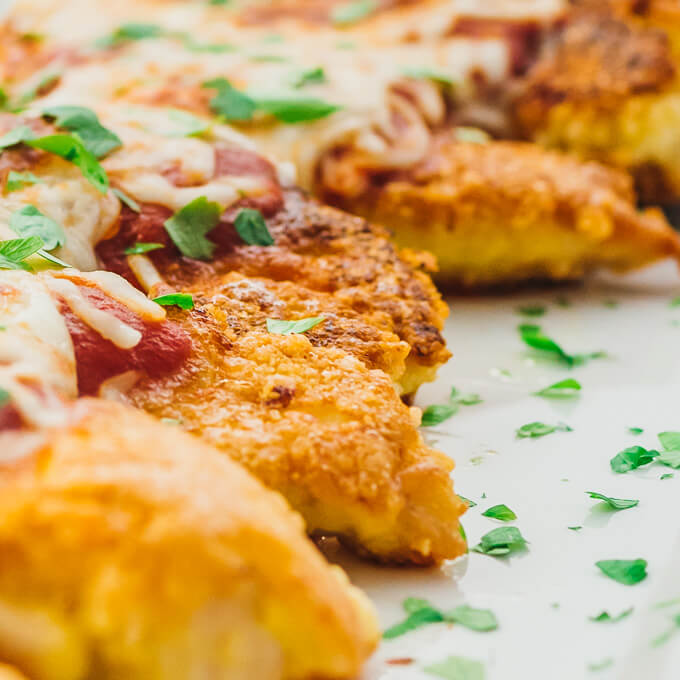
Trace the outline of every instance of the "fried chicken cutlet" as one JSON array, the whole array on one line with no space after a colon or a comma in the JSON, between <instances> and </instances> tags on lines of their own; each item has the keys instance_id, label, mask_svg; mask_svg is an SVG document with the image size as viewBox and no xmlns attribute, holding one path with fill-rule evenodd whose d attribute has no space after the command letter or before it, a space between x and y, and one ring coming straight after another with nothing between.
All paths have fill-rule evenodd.
<instances>
[{"instance_id":1,"label":"fried chicken cutlet","mask_svg":"<svg viewBox=\"0 0 680 680\"><path fill-rule=\"evenodd\" d=\"M292 73L301 73L313 50L324 82L307 82L301 90L313 97L314 105L328 104L309 119L288 123L265 111L255 111L247 121L233 121L270 154L293 162L303 185L325 201L388 226L401 245L430 248L440 261L439 281L458 286L482 286L513 283L535 278L571 279L603 266L623 272L678 253L678 239L659 213L638 213L626 178L601 166L582 164L568 156L545 153L528 145L498 143L460 126L463 103L474 87L468 83L451 94L450 87L435 78L405 76L399 59L415 63L436 63L436 71L449 74L461 52L453 50L448 61L434 43L421 43L350 50L324 49L311 37L267 45L268 59L260 60L246 47L228 52L188 49L185 39L166 31L140 40L124 40L111 49L83 55L79 64L68 68L52 92L42 100L43 105L64 104L80 97L95 103L110 98L136 106L174 107L204 115L225 112L220 102L226 97L255 91L267 82L289 82ZM226 22L207 21L204 7L188 25L214 31ZM499 41L463 41L467 50L497 50ZM509 72L509 56L500 48L496 77L501 81ZM563 181L565 172L586 179ZM457 67L458 77L465 81L465 68ZM460 143L472 137L484 145ZM370 90L370 98L358 94Z\"/></svg>"},{"instance_id":2,"label":"fried chicken cutlet","mask_svg":"<svg viewBox=\"0 0 680 680\"><path fill-rule=\"evenodd\" d=\"M103 400L85 399L57 405L59 424L37 429L23 421L11 398L0 410L0 656L35 680L77 680L81 678L182 679L190 677L289 680L355 677L379 635L371 606L337 566L329 566L304 535L302 522L279 495L267 490L240 467L202 442L131 408ZM21 677L11 670L0 670L3 680Z\"/></svg>"}]
</instances>

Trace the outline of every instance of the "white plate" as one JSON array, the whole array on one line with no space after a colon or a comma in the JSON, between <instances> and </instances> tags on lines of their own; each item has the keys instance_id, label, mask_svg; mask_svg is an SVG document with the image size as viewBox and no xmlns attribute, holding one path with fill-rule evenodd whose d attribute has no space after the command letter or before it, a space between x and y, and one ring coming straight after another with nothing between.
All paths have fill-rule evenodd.
<instances>
[{"instance_id":1,"label":"white plate","mask_svg":"<svg viewBox=\"0 0 680 680\"><path fill-rule=\"evenodd\" d=\"M471 546L500 522L480 516L486 508L503 502L518 514L515 522L531 545L525 554L501 559L473 553L439 570L386 569L359 563L341 553L333 555L375 602L384 628L405 617L400 604L407 596L424 597L444 609L463 603L494 610L501 625L496 632L476 633L459 625L433 624L382 644L365 673L365 680L410 680L434 678L421 668L454 655L482 661L486 680L552 680L588 678L607 680L677 680L680 676L680 627L666 644L653 648L649 642L672 626L671 616L680 613L680 604L659 608L654 604L680 597L680 469L672 479L659 479L672 469L656 463L622 475L611 472L609 461L621 449L636 444L658 448L657 432L680 429L680 307L672 308L668 302L680 292L680 279L670 263L640 275L595 280L583 287L502 296L453 299L445 334L454 355L435 383L422 388L417 404L445 403L452 386L482 395L484 403L461 408L457 415L428 432L436 445L456 459L455 490L479 504L467 512L463 522ZM569 352L606 351L610 356L570 370L553 362L534 361L518 336L518 323L537 323ZM642 557L648 561L648 579L634 586L622 585L603 576L593 563L602 559L632 559ZM530 394L569 375L578 379L584 388L575 400L548 400ZM531 440L515 438L515 428L532 421L565 422L574 429ZM614 497L640 499L637 508L605 513L584 492L597 491ZM587 618L606 610L615 615L632 606L633 614L618 623L595 623ZM549 311L541 318L528 318L515 312L519 304L544 303ZM613 665L593 672L587 666L611 658ZM389 665L390 659L413 659L406 665ZM569 298L570 308L554 304L558 297ZM627 431L630 426L645 428L638 437ZM604 304L611 299L619 303L615 309ZM580 532L567 529L582 524Z\"/></svg>"}]
</instances>

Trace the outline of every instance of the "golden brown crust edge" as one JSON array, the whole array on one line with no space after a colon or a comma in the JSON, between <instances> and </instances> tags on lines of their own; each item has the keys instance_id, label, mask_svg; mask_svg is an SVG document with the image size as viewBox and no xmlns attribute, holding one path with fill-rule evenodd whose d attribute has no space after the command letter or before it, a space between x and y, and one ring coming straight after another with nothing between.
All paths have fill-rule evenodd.
<instances>
[{"instance_id":1,"label":"golden brown crust edge","mask_svg":"<svg viewBox=\"0 0 680 680\"><path fill-rule=\"evenodd\" d=\"M49 440L35 455L0 463L0 551L0 657L40 680L76 677L183 678L217 669L231 678L264 677L279 678L353 678L375 644L377 633L371 608L336 566L330 568L303 534L301 521L278 495L266 490L235 464L192 437L118 404L87 399L73 405L70 425L49 433Z\"/></svg>"}]
</instances>

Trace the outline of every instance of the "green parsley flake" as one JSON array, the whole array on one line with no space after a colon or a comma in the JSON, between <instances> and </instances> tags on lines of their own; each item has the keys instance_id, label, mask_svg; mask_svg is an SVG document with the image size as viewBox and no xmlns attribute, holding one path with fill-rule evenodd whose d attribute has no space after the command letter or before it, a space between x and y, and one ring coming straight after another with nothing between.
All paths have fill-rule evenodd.
<instances>
[{"instance_id":1,"label":"green parsley flake","mask_svg":"<svg viewBox=\"0 0 680 680\"><path fill-rule=\"evenodd\" d=\"M355 0L335 7L333 9L330 17L333 23L337 25L344 26L355 23L366 17L375 11L377 7L375 0Z\"/></svg>"},{"instance_id":2,"label":"green parsley flake","mask_svg":"<svg viewBox=\"0 0 680 680\"><path fill-rule=\"evenodd\" d=\"M165 135L171 137L185 137L201 135L210 129L210 123L202 118L178 109L168 108L167 111L169 120L174 124L175 128Z\"/></svg>"},{"instance_id":3,"label":"green parsley flake","mask_svg":"<svg viewBox=\"0 0 680 680\"><path fill-rule=\"evenodd\" d=\"M156 250L161 249L165 247L162 243L145 242L139 242L134 245L125 249L124 252L127 255L139 255L147 253Z\"/></svg>"},{"instance_id":4,"label":"green parsley flake","mask_svg":"<svg viewBox=\"0 0 680 680\"><path fill-rule=\"evenodd\" d=\"M305 70L299 73L294 74L292 80L291 84L293 88L298 89L310 84L318 84L326 82L326 76L323 67L317 67L311 69Z\"/></svg>"},{"instance_id":5,"label":"green parsley flake","mask_svg":"<svg viewBox=\"0 0 680 680\"><path fill-rule=\"evenodd\" d=\"M134 212L139 213L141 212L141 206L134 200L119 189L117 188L112 188L112 193L117 196L120 201Z\"/></svg>"},{"instance_id":6,"label":"green parsley flake","mask_svg":"<svg viewBox=\"0 0 680 680\"><path fill-rule=\"evenodd\" d=\"M93 154L87 149L79 138L72 135L57 134L26 141L29 146L52 153L61 157L77 166L85 178L102 194L107 194L109 183L106 173Z\"/></svg>"},{"instance_id":7,"label":"green parsley flake","mask_svg":"<svg viewBox=\"0 0 680 680\"><path fill-rule=\"evenodd\" d=\"M453 79L447 74L434 68L424 67L405 67L402 71L404 75L410 78L421 80L430 80L438 84L446 86L453 86ZM480 131L485 141L488 139L487 135ZM466 128L470 130L475 128Z\"/></svg>"},{"instance_id":8,"label":"green parsley flake","mask_svg":"<svg viewBox=\"0 0 680 680\"><path fill-rule=\"evenodd\" d=\"M12 129L0 137L0 150L25 142L29 140L35 139L35 134L31 128L26 125L21 125Z\"/></svg>"},{"instance_id":9,"label":"green parsley flake","mask_svg":"<svg viewBox=\"0 0 680 680\"><path fill-rule=\"evenodd\" d=\"M609 578L625 585L634 585L644 580L647 576L646 568L647 566L647 561L643 559L636 559L634 560L603 560L596 562L596 566Z\"/></svg>"},{"instance_id":10,"label":"green parsley flake","mask_svg":"<svg viewBox=\"0 0 680 680\"><path fill-rule=\"evenodd\" d=\"M262 214L259 210L246 208L241 210L236 217L234 224L235 229L243 241L249 245L270 246L275 243Z\"/></svg>"},{"instance_id":11,"label":"green parsley flake","mask_svg":"<svg viewBox=\"0 0 680 680\"><path fill-rule=\"evenodd\" d=\"M173 293L160 296L153 299L153 301L162 306L176 306L184 310L190 310L194 308L194 301L191 294L179 293Z\"/></svg>"},{"instance_id":12,"label":"green parsley flake","mask_svg":"<svg viewBox=\"0 0 680 680\"><path fill-rule=\"evenodd\" d=\"M43 214L34 205L27 205L11 214L9 225L11 229L21 237L37 236L42 240L43 244L42 248L49 251L65 244L66 238L65 232L61 226L53 220Z\"/></svg>"},{"instance_id":13,"label":"green parsley flake","mask_svg":"<svg viewBox=\"0 0 680 680\"><path fill-rule=\"evenodd\" d=\"M446 659L438 663L428 666L423 669L426 673L440 677L446 680L485 680L485 670L484 666L481 662L474 660L456 656L451 656Z\"/></svg>"},{"instance_id":14,"label":"green parsley flake","mask_svg":"<svg viewBox=\"0 0 680 680\"><path fill-rule=\"evenodd\" d=\"M674 473L667 473L662 475L661 474L660 480L664 480L673 478L674 477Z\"/></svg>"},{"instance_id":15,"label":"green parsley flake","mask_svg":"<svg viewBox=\"0 0 680 680\"><path fill-rule=\"evenodd\" d=\"M477 503L459 494L457 494L460 499L467 504L469 508L474 508L477 504Z\"/></svg>"},{"instance_id":16,"label":"green parsley flake","mask_svg":"<svg viewBox=\"0 0 680 680\"><path fill-rule=\"evenodd\" d=\"M469 394L461 393L457 388L452 387L447 404L439 404L431 405L424 409L421 422L421 426L426 427L437 425L447 420L458 412L460 406L469 406L478 404L483 401L478 394L468 393Z\"/></svg>"},{"instance_id":17,"label":"green parsley flake","mask_svg":"<svg viewBox=\"0 0 680 680\"><path fill-rule=\"evenodd\" d=\"M40 78L36 84L21 95L13 108L14 111L21 110L28 104L39 96L46 94L57 82L61 76L60 72L49 71Z\"/></svg>"},{"instance_id":18,"label":"green parsley flake","mask_svg":"<svg viewBox=\"0 0 680 680\"><path fill-rule=\"evenodd\" d=\"M631 508L636 506L639 504L639 500L620 499L607 496L597 492L589 491L584 492L594 499L602 501L613 510L622 510Z\"/></svg>"},{"instance_id":19,"label":"green parsley flake","mask_svg":"<svg viewBox=\"0 0 680 680\"><path fill-rule=\"evenodd\" d=\"M657 647L665 643L680 630L680 614L676 614L672 619L672 627L651 641L651 646Z\"/></svg>"},{"instance_id":20,"label":"green parsley flake","mask_svg":"<svg viewBox=\"0 0 680 680\"><path fill-rule=\"evenodd\" d=\"M638 435L643 434L644 430L643 428L635 427L628 427L628 432L634 435Z\"/></svg>"},{"instance_id":21,"label":"green parsley flake","mask_svg":"<svg viewBox=\"0 0 680 680\"><path fill-rule=\"evenodd\" d=\"M577 354L573 355L569 354L558 344L554 340L543 334L541 327L533 324L521 324L518 328L521 338L525 344L532 348L540 351L556 360L564 363L571 367L583 364L592 359L601 358L607 355L602 351L595 352L584 354Z\"/></svg>"},{"instance_id":22,"label":"green parsley flake","mask_svg":"<svg viewBox=\"0 0 680 680\"><path fill-rule=\"evenodd\" d=\"M492 556L502 556L525 549L527 544L519 529L515 527L499 527L487 533L482 537L479 544L472 548L472 551Z\"/></svg>"},{"instance_id":23,"label":"green parsley flake","mask_svg":"<svg viewBox=\"0 0 680 680\"><path fill-rule=\"evenodd\" d=\"M578 525L574 526L570 526L566 527L570 530L575 531L579 531L583 528L581 525Z\"/></svg>"},{"instance_id":24,"label":"green parsley flake","mask_svg":"<svg viewBox=\"0 0 680 680\"><path fill-rule=\"evenodd\" d=\"M617 473L625 473L650 463L661 454L655 450L649 450L637 445L625 449L614 456L610 461L610 465L612 470Z\"/></svg>"},{"instance_id":25,"label":"green parsley flake","mask_svg":"<svg viewBox=\"0 0 680 680\"><path fill-rule=\"evenodd\" d=\"M607 658L598 662L588 663L588 670L592 672L596 672L610 667L614 664L614 660L611 658Z\"/></svg>"},{"instance_id":26,"label":"green parsley flake","mask_svg":"<svg viewBox=\"0 0 680 680\"><path fill-rule=\"evenodd\" d=\"M461 393L456 387L452 387L449 398L451 402L466 406L476 405L483 402L483 401L479 394L473 393Z\"/></svg>"},{"instance_id":27,"label":"green parsley flake","mask_svg":"<svg viewBox=\"0 0 680 680\"><path fill-rule=\"evenodd\" d=\"M7 193L23 189L26 185L30 185L40 183L44 183L44 181L31 172L22 172L10 171L6 182L5 189Z\"/></svg>"},{"instance_id":28,"label":"green parsley flake","mask_svg":"<svg viewBox=\"0 0 680 680\"><path fill-rule=\"evenodd\" d=\"M581 384L576 379L568 378L557 382L534 393L537 396L548 398L572 398L578 396L582 388Z\"/></svg>"},{"instance_id":29,"label":"green parsley flake","mask_svg":"<svg viewBox=\"0 0 680 680\"><path fill-rule=\"evenodd\" d=\"M5 389L0 387L0 408L6 405L9 401L11 397L10 393L6 390Z\"/></svg>"},{"instance_id":30,"label":"green parsley flake","mask_svg":"<svg viewBox=\"0 0 680 680\"><path fill-rule=\"evenodd\" d=\"M213 255L216 245L204 237L218 225L222 211L219 204L209 201L203 196L195 199L182 208L165 222L164 226L171 239L183 255L194 259L207 260Z\"/></svg>"},{"instance_id":31,"label":"green parsley flake","mask_svg":"<svg viewBox=\"0 0 680 680\"><path fill-rule=\"evenodd\" d=\"M516 436L519 438L536 438L548 435L557 431L566 432L574 431L573 429L567 425L562 423L551 425L540 422L532 422L522 426L516 430Z\"/></svg>"},{"instance_id":32,"label":"green parsley flake","mask_svg":"<svg viewBox=\"0 0 680 680\"><path fill-rule=\"evenodd\" d=\"M603 611L598 615L589 617L590 621L599 622L614 623L622 620L626 618L633 612L634 608L630 606L630 608L624 611L619 614L614 616L610 615L607 611Z\"/></svg>"},{"instance_id":33,"label":"green parsley flake","mask_svg":"<svg viewBox=\"0 0 680 680\"><path fill-rule=\"evenodd\" d=\"M122 146L122 141L114 132L102 126L95 112L87 108L78 106L55 106L43 110L42 115L47 118L54 118L57 126L75 134L82 142L87 150L97 158L101 158L113 150Z\"/></svg>"},{"instance_id":34,"label":"green parsley flake","mask_svg":"<svg viewBox=\"0 0 680 680\"><path fill-rule=\"evenodd\" d=\"M228 121L247 121L252 119L257 107L257 105L253 99L246 94L233 87L227 79L223 78L216 78L212 80L204 82L202 87L217 90L217 93L209 102L210 107L213 112L221 116Z\"/></svg>"},{"instance_id":35,"label":"green parsley flake","mask_svg":"<svg viewBox=\"0 0 680 680\"><path fill-rule=\"evenodd\" d=\"M317 317L311 317L293 321L274 319L267 318L266 325L268 332L281 335L298 334L303 333L315 327L324 321L326 317L321 316Z\"/></svg>"},{"instance_id":36,"label":"green parsley flake","mask_svg":"<svg viewBox=\"0 0 680 680\"><path fill-rule=\"evenodd\" d=\"M323 118L341 109L341 107L316 98L306 97L265 97L256 99L257 108L273 116L278 120L287 124L303 123Z\"/></svg>"},{"instance_id":37,"label":"green parsley flake","mask_svg":"<svg viewBox=\"0 0 680 680\"><path fill-rule=\"evenodd\" d=\"M162 27L156 24L144 23L137 23L129 22L121 25L114 31L110 35L100 39L95 43L99 47L111 47L120 45L128 42L160 37L164 34Z\"/></svg>"},{"instance_id":38,"label":"green parsley flake","mask_svg":"<svg viewBox=\"0 0 680 680\"><path fill-rule=\"evenodd\" d=\"M679 307L680 305L680 296L674 298L669 302L669 306L672 307Z\"/></svg>"},{"instance_id":39,"label":"green parsley flake","mask_svg":"<svg viewBox=\"0 0 680 680\"><path fill-rule=\"evenodd\" d=\"M483 516L505 522L517 519L516 514L504 504L500 504L491 507L482 513Z\"/></svg>"},{"instance_id":40,"label":"green parsley flake","mask_svg":"<svg viewBox=\"0 0 680 680\"><path fill-rule=\"evenodd\" d=\"M31 270L30 266L24 262L24 260L42 249L44 244L41 238L37 236L28 236L30 237L0 241L0 269L21 270Z\"/></svg>"},{"instance_id":41,"label":"green parsley flake","mask_svg":"<svg viewBox=\"0 0 680 680\"><path fill-rule=\"evenodd\" d=\"M545 315L547 309L544 305L536 304L531 305L527 305L521 306L516 309L517 313L525 316L534 317L540 317Z\"/></svg>"}]
</instances>

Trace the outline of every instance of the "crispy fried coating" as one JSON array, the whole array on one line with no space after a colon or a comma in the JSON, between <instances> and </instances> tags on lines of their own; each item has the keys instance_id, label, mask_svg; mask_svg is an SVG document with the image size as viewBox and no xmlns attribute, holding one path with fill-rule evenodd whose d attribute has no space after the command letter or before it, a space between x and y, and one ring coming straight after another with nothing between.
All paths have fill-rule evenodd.
<instances>
[{"instance_id":1,"label":"crispy fried coating","mask_svg":"<svg viewBox=\"0 0 680 680\"><path fill-rule=\"evenodd\" d=\"M267 491L238 466L190 436L121 405L89 399L71 405L67 424L45 432L45 442L25 457L0 456L0 656L37 680L76 680L82 678L178 679L205 677L235 680L353 678L377 640L376 622L370 606L337 567L330 567L303 534L301 522L279 495ZM5 432L0 439L23 435Z\"/></svg>"},{"instance_id":2,"label":"crispy fried coating","mask_svg":"<svg viewBox=\"0 0 680 680\"><path fill-rule=\"evenodd\" d=\"M680 196L680 138L677 134L680 124L680 92L677 86L677 70L667 36L661 31L645 27L602 11L577 11L557 41L543 56L529 73L523 92L516 102L516 112L520 125L528 137L547 147L572 151L583 157L599 160L631 172L644 201L669 202Z\"/></svg>"},{"instance_id":3,"label":"crispy fried coating","mask_svg":"<svg viewBox=\"0 0 680 680\"><path fill-rule=\"evenodd\" d=\"M381 371L368 369L360 361L336 347L313 346L314 334L329 332L320 326L305 335L279 335L267 333L261 324L260 310L255 313L259 322L242 322L252 303L243 303L234 295L215 296L189 313L170 312L174 319L193 337L194 351L183 372L162 380L142 379L127 395L132 404L159 417L176 419L187 429L201 436L244 465L270 487L280 491L303 516L311 533L336 535L363 553L385 562L429 564L460 555L466 546L459 534L458 518L466 508L453 492L450 474L453 464L448 457L427 447L418 431L419 413L400 402L388 377Z\"/></svg>"},{"instance_id":4,"label":"crispy fried coating","mask_svg":"<svg viewBox=\"0 0 680 680\"><path fill-rule=\"evenodd\" d=\"M26 677L13 667L4 664L0 664L0 680L26 680Z\"/></svg>"},{"instance_id":5,"label":"crispy fried coating","mask_svg":"<svg viewBox=\"0 0 680 680\"><path fill-rule=\"evenodd\" d=\"M547 152L528 144L508 142L481 144L441 141L436 155L406 178L395 177L367 196L344 205L392 228L399 245L429 249L439 255L439 281L461 287L481 287L519 282L529 279L575 279L596 268L626 271L666 257L680 258L680 239L657 209L638 212L629 176L594 162L584 163L563 154Z\"/></svg>"}]
</instances>

